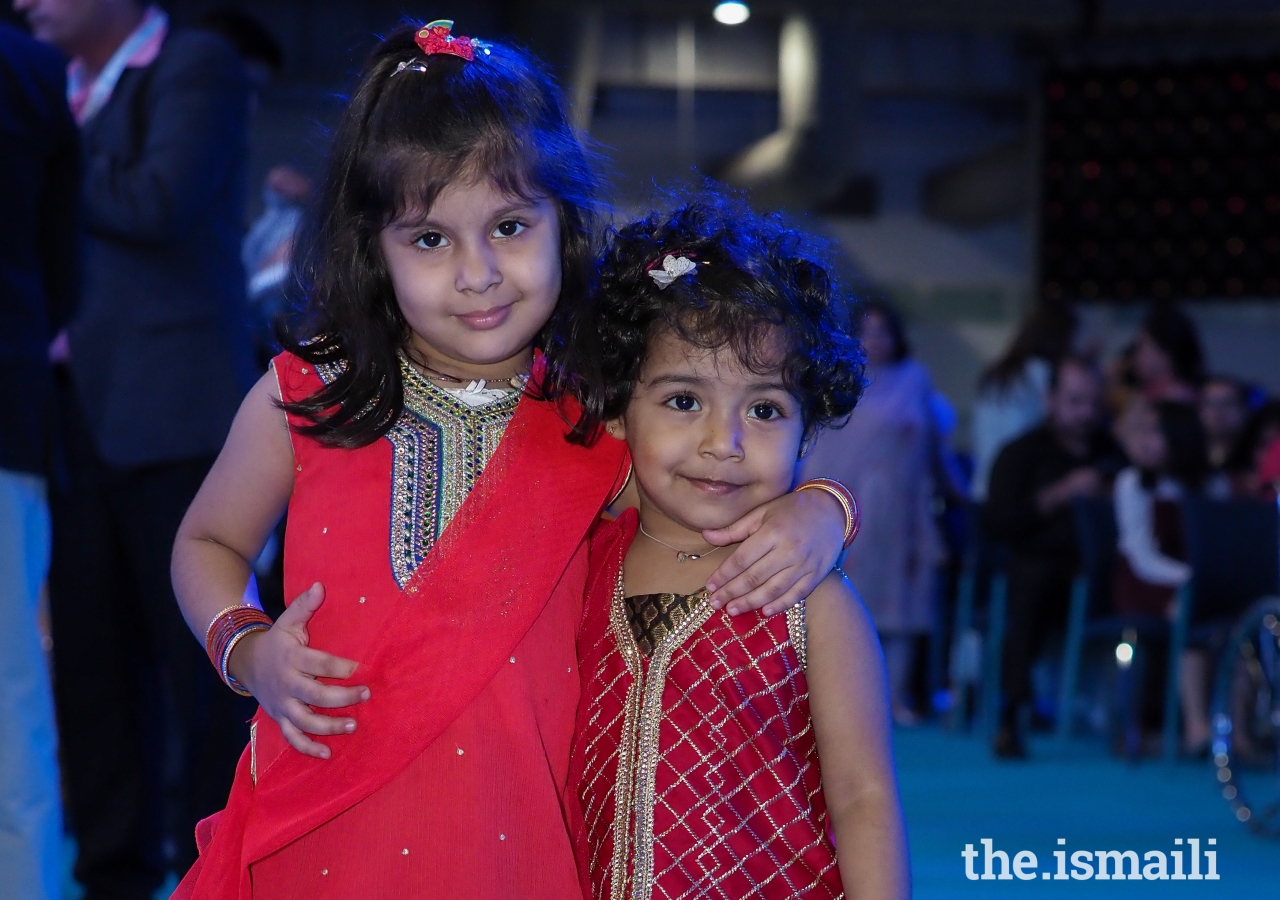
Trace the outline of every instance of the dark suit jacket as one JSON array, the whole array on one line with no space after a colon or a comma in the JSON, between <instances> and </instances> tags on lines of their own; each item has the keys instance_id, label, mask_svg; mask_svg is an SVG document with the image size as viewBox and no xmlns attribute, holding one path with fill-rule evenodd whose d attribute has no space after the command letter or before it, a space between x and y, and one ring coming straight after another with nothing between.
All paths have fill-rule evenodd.
<instances>
[{"instance_id":1,"label":"dark suit jacket","mask_svg":"<svg viewBox=\"0 0 1280 900\"><path fill-rule=\"evenodd\" d=\"M107 105L82 128L85 162L84 203L87 234L82 302L70 329L73 374L86 419L103 459L118 466L139 466L217 453L253 374L245 316L244 279L240 258L247 142L248 86L242 64L229 43L206 33L177 31L170 34L152 65L124 71Z\"/></svg>"},{"instance_id":2,"label":"dark suit jacket","mask_svg":"<svg viewBox=\"0 0 1280 900\"><path fill-rule=\"evenodd\" d=\"M45 468L52 384L47 349L53 334L64 325L74 308L78 259L79 145L78 132L65 103L65 65L58 52L11 27L0 25L0 413L5 418L0 430L0 468L39 473Z\"/></svg>"}]
</instances>

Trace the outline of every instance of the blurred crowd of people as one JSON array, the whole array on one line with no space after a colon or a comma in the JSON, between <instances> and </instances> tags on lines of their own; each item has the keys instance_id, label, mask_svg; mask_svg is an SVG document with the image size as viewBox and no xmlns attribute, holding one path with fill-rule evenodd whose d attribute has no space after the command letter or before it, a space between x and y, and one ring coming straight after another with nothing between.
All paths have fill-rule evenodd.
<instances>
[{"instance_id":1,"label":"blurred crowd of people","mask_svg":"<svg viewBox=\"0 0 1280 900\"><path fill-rule=\"evenodd\" d=\"M0 864L6 897L60 897L64 878L63 820L78 844L74 875L89 898L150 898L171 871L184 871L195 858L194 823L222 807L254 706L223 688L183 621L170 586L169 558L178 524L219 450L242 397L271 354L271 320L281 312L294 228L311 185L302 173L280 166L265 179L262 215L246 231L248 132L259 92L281 66L281 47L255 20L239 12L213 11L192 28L174 28L161 8L132 0L15 0L32 33L0 25L0 366L0 387L8 417L0 436L0 610L8 622L0 647ZM36 618L46 574L54 673L51 684Z\"/></svg>"},{"instance_id":2,"label":"blurred crowd of people","mask_svg":"<svg viewBox=\"0 0 1280 900\"><path fill-rule=\"evenodd\" d=\"M1110 594L1117 614L1168 620L1174 616L1176 590L1190 579L1180 502L1189 495L1274 502L1280 477L1280 400L1226 373L1207 373L1198 329L1185 312L1168 302L1152 306L1131 341L1113 359L1103 360L1070 304L1046 301L1034 307L1018 326L1006 350L982 375L972 416L972 456L958 455L949 447L956 416L911 355L899 315L882 303L865 303L861 327L870 385L847 427L821 435L805 466L847 480L863 504L865 530L849 553L847 569L879 628L888 667L896 720L913 723L933 700L919 690L923 636L945 634L954 614L955 582L939 564L948 556L977 555L1003 573L1007 587L995 754L1004 757L1024 757L1026 722L1037 720L1031 673L1051 637L1065 629L1073 584L1082 567L1076 506L1082 501L1105 501L1113 512L1117 542ZM1200 646L1183 655L1181 685L1184 750L1198 753L1208 746L1208 651ZM1163 667L1152 661L1143 703L1143 725L1151 734L1159 731ZM957 533L944 510L957 510L967 526Z\"/></svg>"}]
</instances>

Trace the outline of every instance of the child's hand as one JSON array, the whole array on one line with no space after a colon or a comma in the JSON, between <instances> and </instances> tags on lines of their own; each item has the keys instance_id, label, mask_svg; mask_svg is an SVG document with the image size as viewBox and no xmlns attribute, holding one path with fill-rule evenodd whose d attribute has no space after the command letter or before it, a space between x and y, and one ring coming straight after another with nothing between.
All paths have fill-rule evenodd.
<instances>
[{"instance_id":1,"label":"child's hand","mask_svg":"<svg viewBox=\"0 0 1280 900\"><path fill-rule=\"evenodd\" d=\"M843 550L846 521L844 509L835 498L823 491L804 490L791 493L762 505L726 528L704 531L703 538L717 546L741 542L741 546L707 579L711 605L717 609L727 605L731 616L761 608L766 615L773 615L793 607L806 597L836 565Z\"/></svg>"},{"instance_id":2,"label":"child's hand","mask_svg":"<svg viewBox=\"0 0 1280 900\"><path fill-rule=\"evenodd\" d=\"M292 603L270 629L248 635L236 646L228 663L232 675L251 692L265 711L278 723L285 738L293 748L304 754L321 759L328 759L331 752L327 745L311 739L308 735L335 735L355 732L355 719L318 714L309 707L336 708L351 706L369 699L369 689L365 686L340 687L321 683L316 678L346 679L354 673L358 663L308 647L307 623L324 600L324 587L317 582Z\"/></svg>"}]
</instances>

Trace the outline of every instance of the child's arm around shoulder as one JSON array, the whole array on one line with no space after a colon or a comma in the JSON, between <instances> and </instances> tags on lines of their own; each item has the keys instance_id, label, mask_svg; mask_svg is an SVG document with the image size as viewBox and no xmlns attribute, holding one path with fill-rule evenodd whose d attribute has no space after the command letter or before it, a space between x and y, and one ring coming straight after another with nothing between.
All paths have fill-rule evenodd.
<instances>
[{"instance_id":1,"label":"child's arm around shoulder","mask_svg":"<svg viewBox=\"0 0 1280 900\"><path fill-rule=\"evenodd\" d=\"M227 607L242 603L252 564L286 509L293 487L294 465L293 447L286 416L279 404L279 390L274 371L269 371L250 391L240 407L223 448L187 512L176 536L171 568L174 591L189 627L201 643L212 620ZM236 644L228 664L231 674L249 689L268 714L279 723L288 742L301 752L327 758L328 749L305 734L341 734L355 729L354 720L313 713L308 705L336 708L352 705L368 697L367 688L324 685L315 677L348 678L357 664L307 647L306 622L323 600L323 589L318 583L297 599L270 630L251 634Z\"/></svg>"},{"instance_id":2,"label":"child's arm around shoulder","mask_svg":"<svg viewBox=\"0 0 1280 900\"><path fill-rule=\"evenodd\" d=\"M894 769L887 681L881 648L869 614L847 580L837 570L824 579L806 600L807 670L811 711L821 768L824 797L835 830L838 862L846 895L855 900L904 900L911 895L907 842Z\"/></svg>"}]
</instances>

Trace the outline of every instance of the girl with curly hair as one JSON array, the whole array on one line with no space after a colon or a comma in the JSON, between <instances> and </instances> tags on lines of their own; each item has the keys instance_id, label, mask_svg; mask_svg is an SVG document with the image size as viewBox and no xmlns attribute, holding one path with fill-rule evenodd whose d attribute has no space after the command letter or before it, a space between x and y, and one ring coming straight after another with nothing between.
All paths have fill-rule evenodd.
<instances>
[{"instance_id":1,"label":"girl with curly hair","mask_svg":"<svg viewBox=\"0 0 1280 900\"><path fill-rule=\"evenodd\" d=\"M893 765L884 663L868 613L841 572L832 573L784 617L728 616L710 606L705 586L721 549L702 537L791 490L805 449L818 431L847 420L862 390L862 359L841 294L802 236L724 196L704 193L667 216L656 215L618 230L604 259L596 302L557 343L557 357L584 410L578 433L586 440L600 427L630 448L640 504L596 531L579 652L584 687L571 773L581 805L580 869L594 898L752 897L807 898L850 896L883 900L910 896L906 842Z\"/></svg>"}]
</instances>

